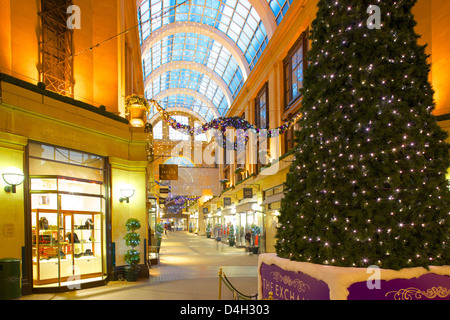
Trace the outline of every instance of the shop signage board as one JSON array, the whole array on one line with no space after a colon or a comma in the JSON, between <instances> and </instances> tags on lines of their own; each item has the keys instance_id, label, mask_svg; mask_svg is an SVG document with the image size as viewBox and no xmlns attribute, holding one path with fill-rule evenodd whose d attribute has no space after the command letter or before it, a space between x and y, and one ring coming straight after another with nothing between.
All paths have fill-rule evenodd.
<instances>
[{"instance_id":1,"label":"shop signage board","mask_svg":"<svg viewBox=\"0 0 450 320\"><path fill-rule=\"evenodd\" d=\"M224 206L231 206L231 198L229 197L225 197L223 201L224 201Z\"/></svg>"},{"instance_id":2,"label":"shop signage board","mask_svg":"<svg viewBox=\"0 0 450 320\"><path fill-rule=\"evenodd\" d=\"M406 279L380 280L378 286L379 287L369 287L366 282L358 282L353 284L348 288L349 294L347 299L350 300L450 300L450 277L446 276L429 273L416 278Z\"/></svg>"},{"instance_id":3,"label":"shop signage board","mask_svg":"<svg viewBox=\"0 0 450 320\"><path fill-rule=\"evenodd\" d=\"M178 165L168 164L160 164L159 167L159 179L162 180L178 180Z\"/></svg>"},{"instance_id":4,"label":"shop signage board","mask_svg":"<svg viewBox=\"0 0 450 320\"><path fill-rule=\"evenodd\" d=\"M203 210L203 214L208 214L209 209L206 207L205 207L201 210Z\"/></svg>"},{"instance_id":5,"label":"shop signage board","mask_svg":"<svg viewBox=\"0 0 450 320\"><path fill-rule=\"evenodd\" d=\"M323 281L318 280L304 273L300 272L287 271L282 269L276 265L270 265L262 262L260 269L260 273L262 289L262 298L267 299L271 291L274 300L330 300L330 290L327 284Z\"/></svg>"},{"instance_id":6,"label":"shop signage board","mask_svg":"<svg viewBox=\"0 0 450 320\"><path fill-rule=\"evenodd\" d=\"M243 188L243 197L244 199L251 198L249 199L253 198L253 189L251 188Z\"/></svg>"},{"instance_id":7,"label":"shop signage board","mask_svg":"<svg viewBox=\"0 0 450 320\"><path fill-rule=\"evenodd\" d=\"M168 194L169 192L169 188L160 188L160 194Z\"/></svg>"},{"instance_id":8,"label":"shop signage board","mask_svg":"<svg viewBox=\"0 0 450 320\"><path fill-rule=\"evenodd\" d=\"M450 300L450 277L446 266L430 266L429 272L422 268L407 268L400 270L392 270L386 269L379 273L372 274L369 268L356 268L334 267L294 261L277 257L273 254L264 254L260 257L259 280L259 293L263 299L268 299L271 292L273 300L403 300Z\"/></svg>"}]
</instances>

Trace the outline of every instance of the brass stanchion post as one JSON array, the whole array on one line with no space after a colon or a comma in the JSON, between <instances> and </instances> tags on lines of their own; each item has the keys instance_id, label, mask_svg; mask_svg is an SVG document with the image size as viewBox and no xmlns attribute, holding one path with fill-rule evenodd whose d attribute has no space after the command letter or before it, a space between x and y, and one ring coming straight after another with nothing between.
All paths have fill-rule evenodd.
<instances>
[{"instance_id":1,"label":"brass stanchion post","mask_svg":"<svg viewBox=\"0 0 450 320\"><path fill-rule=\"evenodd\" d=\"M222 281L221 276L222 278L222 268L220 268L219 271L218 276L219 274L219 296L218 300L221 300L221 293Z\"/></svg>"}]
</instances>

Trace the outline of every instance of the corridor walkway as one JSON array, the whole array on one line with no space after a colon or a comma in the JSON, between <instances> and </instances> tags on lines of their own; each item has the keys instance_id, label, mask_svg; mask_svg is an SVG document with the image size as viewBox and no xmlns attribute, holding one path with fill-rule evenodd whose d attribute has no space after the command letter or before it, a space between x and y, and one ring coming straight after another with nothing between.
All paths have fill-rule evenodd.
<instances>
[{"instance_id":1,"label":"corridor walkway","mask_svg":"<svg viewBox=\"0 0 450 320\"><path fill-rule=\"evenodd\" d=\"M160 264L151 266L149 279L140 279L136 282L118 281L112 281L103 287L56 294L36 294L23 297L22 300L72 300L76 299L97 300L217 300L219 284L218 272L221 267L233 285L241 292L248 295L257 293L257 273L258 255L247 255L244 249L240 249L223 244L217 245L215 240L181 231L172 231L163 237L160 253ZM232 300L232 293L222 284L222 300Z\"/></svg>"}]
</instances>

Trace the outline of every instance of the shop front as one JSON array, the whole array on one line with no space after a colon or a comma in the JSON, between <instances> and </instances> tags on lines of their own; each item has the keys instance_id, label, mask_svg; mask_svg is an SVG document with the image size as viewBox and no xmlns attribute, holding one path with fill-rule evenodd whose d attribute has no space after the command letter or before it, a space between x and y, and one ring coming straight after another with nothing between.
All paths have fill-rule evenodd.
<instances>
[{"instance_id":1,"label":"shop front","mask_svg":"<svg viewBox=\"0 0 450 320\"><path fill-rule=\"evenodd\" d=\"M223 217L223 223L224 223L222 228L223 232L222 237L222 242L227 243L229 242L228 236L230 235L230 231L233 230L233 234L235 234L236 226L236 214L235 216L236 211L235 208L231 207L232 206L228 206L223 208L221 212Z\"/></svg>"},{"instance_id":2,"label":"shop front","mask_svg":"<svg viewBox=\"0 0 450 320\"><path fill-rule=\"evenodd\" d=\"M31 253L31 260L34 288L48 288L61 287L76 288L87 282L103 282L107 276L106 260L107 252L106 225L108 218L107 174L105 158L94 155L37 142L30 142L28 146L28 160L30 208L28 219L30 227Z\"/></svg>"},{"instance_id":3,"label":"shop front","mask_svg":"<svg viewBox=\"0 0 450 320\"><path fill-rule=\"evenodd\" d=\"M191 211L189 215L189 230L187 230L191 233L198 234L199 232L199 222L198 217L199 219L199 215L198 211Z\"/></svg>"},{"instance_id":4,"label":"shop front","mask_svg":"<svg viewBox=\"0 0 450 320\"><path fill-rule=\"evenodd\" d=\"M276 237L276 233L278 222L279 211L281 207L281 201L284 197L284 186L280 185L266 190L263 192L264 196L261 205L264 209L265 220L266 242L266 252L271 253L275 252Z\"/></svg>"},{"instance_id":5,"label":"shop front","mask_svg":"<svg viewBox=\"0 0 450 320\"><path fill-rule=\"evenodd\" d=\"M260 252L264 252L264 226L262 209L258 204L255 199L243 199L236 207L236 247L245 247L248 245L245 239L246 232L250 232L251 238L250 245L259 247Z\"/></svg>"}]
</instances>

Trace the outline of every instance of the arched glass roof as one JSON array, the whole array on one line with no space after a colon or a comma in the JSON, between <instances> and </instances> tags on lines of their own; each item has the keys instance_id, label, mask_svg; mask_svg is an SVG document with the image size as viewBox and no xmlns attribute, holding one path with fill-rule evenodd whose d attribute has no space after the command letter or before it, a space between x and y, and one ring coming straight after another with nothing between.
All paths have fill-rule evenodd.
<instances>
[{"instance_id":1,"label":"arched glass roof","mask_svg":"<svg viewBox=\"0 0 450 320\"><path fill-rule=\"evenodd\" d=\"M170 35L159 41L151 47L143 58L144 77L148 78L152 72L163 65L177 61L193 62L203 65L223 79L229 88L234 98L236 97L244 81L243 75L236 60L229 51L220 43L204 35L193 33L180 33L178 34Z\"/></svg>"},{"instance_id":2,"label":"arched glass roof","mask_svg":"<svg viewBox=\"0 0 450 320\"><path fill-rule=\"evenodd\" d=\"M153 82L147 86L146 93L146 97L154 97L166 90L177 88L186 89L190 89L203 95L214 104L221 116L227 112L228 104L225 95L216 82L212 81L209 77L202 73L194 70L186 69L180 69L165 72L165 73L155 78Z\"/></svg>"},{"instance_id":3,"label":"arched glass roof","mask_svg":"<svg viewBox=\"0 0 450 320\"><path fill-rule=\"evenodd\" d=\"M193 111L199 115L208 122L215 118L215 114L211 108L198 98L184 94L177 94L162 98L158 101L161 107L165 109L176 109L181 110L184 108ZM149 113L149 119L153 118L153 116L158 112L152 107Z\"/></svg>"},{"instance_id":4,"label":"arched glass roof","mask_svg":"<svg viewBox=\"0 0 450 320\"><path fill-rule=\"evenodd\" d=\"M286 14L293 0L267 0L268 3L275 17L275 18L277 25L279 25Z\"/></svg>"},{"instance_id":5,"label":"arched glass roof","mask_svg":"<svg viewBox=\"0 0 450 320\"><path fill-rule=\"evenodd\" d=\"M225 116L242 87L250 71L254 68L276 27L287 12L292 0L142 0L138 10L139 29L146 94L147 99L164 96L160 104L165 103L167 108L187 108L199 113L206 121L219 116ZM191 90L182 94L173 91L177 88ZM210 103L198 98L197 94L203 95ZM173 97L162 94L169 89Z\"/></svg>"}]
</instances>

